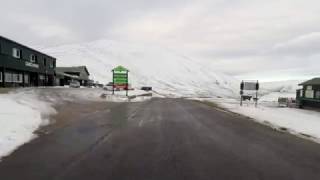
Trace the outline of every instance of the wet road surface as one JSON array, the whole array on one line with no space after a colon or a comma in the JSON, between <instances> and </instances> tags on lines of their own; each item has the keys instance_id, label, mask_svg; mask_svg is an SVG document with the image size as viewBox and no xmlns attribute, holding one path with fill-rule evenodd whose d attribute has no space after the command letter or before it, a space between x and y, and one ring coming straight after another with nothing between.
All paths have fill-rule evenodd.
<instances>
[{"instance_id":1,"label":"wet road surface","mask_svg":"<svg viewBox=\"0 0 320 180\"><path fill-rule=\"evenodd\" d=\"M179 99L153 99L149 101L136 103L82 103L64 105L59 110L59 114L55 116L57 123L42 130L42 135L38 138L20 148L8 157L4 158L0 164L0 180L6 180L99 180L211 180L216 179L231 180L259 180L263 179L274 180L315 180L320 179L320 145L285 133L278 132L240 116L220 111L201 103Z\"/></svg>"}]
</instances>

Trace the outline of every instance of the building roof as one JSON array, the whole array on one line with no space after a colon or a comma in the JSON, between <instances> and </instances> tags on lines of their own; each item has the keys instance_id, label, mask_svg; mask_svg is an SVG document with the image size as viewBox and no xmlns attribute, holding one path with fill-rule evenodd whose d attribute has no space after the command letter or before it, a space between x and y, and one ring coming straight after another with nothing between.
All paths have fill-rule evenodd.
<instances>
[{"instance_id":1,"label":"building roof","mask_svg":"<svg viewBox=\"0 0 320 180\"><path fill-rule=\"evenodd\" d=\"M70 77L72 79L80 80L79 76L67 74L67 73L60 72L56 72L56 77L62 78L63 77Z\"/></svg>"},{"instance_id":2,"label":"building roof","mask_svg":"<svg viewBox=\"0 0 320 180\"><path fill-rule=\"evenodd\" d=\"M70 67L56 67L56 74L65 76L77 79L84 80L89 80L88 76L90 75L90 74L87 69L86 66L74 66ZM79 73L80 75L79 77L75 78L76 76L68 74L68 72L70 72Z\"/></svg>"},{"instance_id":3,"label":"building roof","mask_svg":"<svg viewBox=\"0 0 320 180\"><path fill-rule=\"evenodd\" d=\"M313 78L313 79L306 81L298 85L303 85L301 86L308 85L320 85L320 78Z\"/></svg>"},{"instance_id":4,"label":"building roof","mask_svg":"<svg viewBox=\"0 0 320 180\"><path fill-rule=\"evenodd\" d=\"M15 41L7 38L0 35L0 39L2 39L6 41L10 41L9 42L17 44L25 48L38 53L42 55L46 56L55 60L56 60L56 58L51 56L39 51L34 49L22 44Z\"/></svg>"}]
</instances>

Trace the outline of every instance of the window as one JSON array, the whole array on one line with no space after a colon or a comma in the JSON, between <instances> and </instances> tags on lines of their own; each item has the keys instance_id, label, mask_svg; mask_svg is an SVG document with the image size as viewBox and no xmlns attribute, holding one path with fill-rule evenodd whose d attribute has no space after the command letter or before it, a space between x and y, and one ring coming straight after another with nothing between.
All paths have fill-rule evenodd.
<instances>
[{"instance_id":1,"label":"window","mask_svg":"<svg viewBox=\"0 0 320 180\"><path fill-rule=\"evenodd\" d=\"M18 74L13 73L12 76L12 82L18 82L19 79L17 78L19 77Z\"/></svg>"},{"instance_id":2,"label":"window","mask_svg":"<svg viewBox=\"0 0 320 180\"><path fill-rule=\"evenodd\" d=\"M22 55L22 51L21 50L17 48L13 48L13 49L12 53L14 54L12 54L14 58L21 59Z\"/></svg>"},{"instance_id":3,"label":"window","mask_svg":"<svg viewBox=\"0 0 320 180\"><path fill-rule=\"evenodd\" d=\"M2 72L0 72L0 82L2 82Z\"/></svg>"},{"instance_id":4,"label":"window","mask_svg":"<svg viewBox=\"0 0 320 180\"><path fill-rule=\"evenodd\" d=\"M45 76L43 75L39 75L39 79L41 80L45 80Z\"/></svg>"},{"instance_id":5,"label":"window","mask_svg":"<svg viewBox=\"0 0 320 180\"><path fill-rule=\"evenodd\" d=\"M45 67L47 66L47 59L45 57L43 62Z\"/></svg>"},{"instance_id":6,"label":"window","mask_svg":"<svg viewBox=\"0 0 320 180\"><path fill-rule=\"evenodd\" d=\"M23 74L17 73L12 73L12 82L18 83L22 83L23 82L22 75Z\"/></svg>"},{"instance_id":7,"label":"window","mask_svg":"<svg viewBox=\"0 0 320 180\"><path fill-rule=\"evenodd\" d=\"M52 68L54 68L55 67L55 63L52 61L50 61L49 67Z\"/></svg>"},{"instance_id":8,"label":"window","mask_svg":"<svg viewBox=\"0 0 320 180\"><path fill-rule=\"evenodd\" d=\"M5 72L5 82L12 82L12 73L8 72Z\"/></svg>"},{"instance_id":9,"label":"window","mask_svg":"<svg viewBox=\"0 0 320 180\"><path fill-rule=\"evenodd\" d=\"M7 72L5 72L5 82L21 83L23 82L22 76L23 77L21 73Z\"/></svg>"},{"instance_id":10,"label":"window","mask_svg":"<svg viewBox=\"0 0 320 180\"><path fill-rule=\"evenodd\" d=\"M19 73L19 83L23 83L23 74Z\"/></svg>"},{"instance_id":11,"label":"window","mask_svg":"<svg viewBox=\"0 0 320 180\"><path fill-rule=\"evenodd\" d=\"M27 74L24 75L25 83L26 84L30 83L29 82L29 75Z\"/></svg>"},{"instance_id":12,"label":"window","mask_svg":"<svg viewBox=\"0 0 320 180\"><path fill-rule=\"evenodd\" d=\"M317 92L316 90L316 96L315 94L316 99L320 99L320 90L318 90Z\"/></svg>"},{"instance_id":13,"label":"window","mask_svg":"<svg viewBox=\"0 0 320 180\"><path fill-rule=\"evenodd\" d=\"M30 57L30 62L33 63L37 63L37 56L33 54L31 54Z\"/></svg>"},{"instance_id":14,"label":"window","mask_svg":"<svg viewBox=\"0 0 320 180\"><path fill-rule=\"evenodd\" d=\"M308 98L312 98L313 100L314 96L314 91L312 90L306 90L305 93L305 97Z\"/></svg>"}]
</instances>

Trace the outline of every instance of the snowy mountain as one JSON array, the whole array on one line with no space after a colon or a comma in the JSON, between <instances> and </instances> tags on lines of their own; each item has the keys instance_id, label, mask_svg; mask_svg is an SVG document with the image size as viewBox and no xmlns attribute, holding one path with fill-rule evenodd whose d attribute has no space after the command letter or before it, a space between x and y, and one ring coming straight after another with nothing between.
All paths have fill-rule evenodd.
<instances>
[{"instance_id":1,"label":"snowy mountain","mask_svg":"<svg viewBox=\"0 0 320 180\"><path fill-rule=\"evenodd\" d=\"M305 80L287 80L289 81L285 81L267 82L261 83L263 90L268 91L274 92L291 93L296 93L296 90L300 88L298 84L302 83Z\"/></svg>"},{"instance_id":2,"label":"snowy mountain","mask_svg":"<svg viewBox=\"0 0 320 180\"><path fill-rule=\"evenodd\" d=\"M154 90L160 93L181 96L195 96L199 97L208 96L235 97L238 93L239 83L235 78L216 72L210 68L207 64L202 64L187 57L176 53L168 49L155 46L107 40L99 40L88 43L65 45L51 48L43 49L43 51L57 58L57 66L73 66L86 65L93 79L100 82L106 83L111 81L112 75L111 70L118 65L124 66L130 70L129 80L133 87L146 86L152 86Z\"/></svg>"}]
</instances>

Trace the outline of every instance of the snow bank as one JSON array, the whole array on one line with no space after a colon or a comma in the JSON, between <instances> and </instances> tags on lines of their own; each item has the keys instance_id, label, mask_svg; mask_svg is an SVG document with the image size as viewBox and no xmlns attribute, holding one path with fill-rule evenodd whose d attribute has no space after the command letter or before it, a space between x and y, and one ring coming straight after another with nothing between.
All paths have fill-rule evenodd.
<instances>
[{"instance_id":1,"label":"snow bank","mask_svg":"<svg viewBox=\"0 0 320 180\"><path fill-rule=\"evenodd\" d=\"M222 107L227 109L233 112L247 116L252 118L256 121L279 129L284 130L297 135L310 138L316 142L320 142L320 112L309 110L300 109L292 108L284 108L278 107L276 102L261 102L257 108L255 108L253 103L245 102L243 106L239 106L239 101L234 99L206 99L206 100L214 102L218 104ZM271 97L277 97L274 93Z\"/></svg>"},{"instance_id":2,"label":"snow bank","mask_svg":"<svg viewBox=\"0 0 320 180\"><path fill-rule=\"evenodd\" d=\"M41 126L49 123L48 116L50 114L55 113L55 110L48 104L39 100L34 96L30 96L23 93L18 93L14 94L1 94L0 97L0 158L8 155L14 150L21 145L31 140L37 136L33 132Z\"/></svg>"},{"instance_id":3,"label":"snow bank","mask_svg":"<svg viewBox=\"0 0 320 180\"><path fill-rule=\"evenodd\" d=\"M128 96L126 96L126 91L115 91L115 93L116 94L112 95L112 91L105 91L102 96L104 98L108 101L111 102L139 102L149 100L153 97L153 93L152 92L148 92L141 90L132 90L128 92ZM155 95L158 97L161 97L157 95Z\"/></svg>"}]
</instances>

